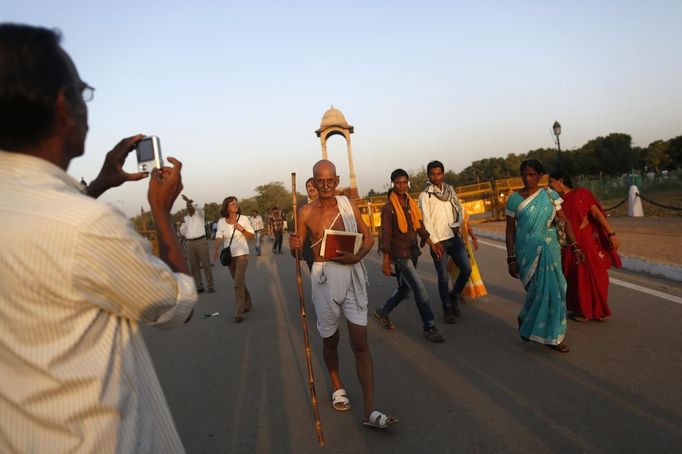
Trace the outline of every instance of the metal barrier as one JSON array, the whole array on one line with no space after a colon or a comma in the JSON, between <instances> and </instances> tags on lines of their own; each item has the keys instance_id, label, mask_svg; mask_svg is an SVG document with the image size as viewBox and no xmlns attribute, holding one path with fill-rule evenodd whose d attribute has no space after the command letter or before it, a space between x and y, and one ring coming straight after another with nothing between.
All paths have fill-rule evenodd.
<instances>
[{"instance_id":1,"label":"metal barrier","mask_svg":"<svg viewBox=\"0 0 682 454\"><path fill-rule=\"evenodd\" d=\"M505 218L505 208L508 197L515 191L524 187L523 180L519 177L497 180L493 181L494 187L494 196L492 207L492 214L491 218L494 220L501 220ZM548 185L548 175L544 174L538 186L543 187Z\"/></svg>"},{"instance_id":2,"label":"metal barrier","mask_svg":"<svg viewBox=\"0 0 682 454\"><path fill-rule=\"evenodd\" d=\"M504 212L507 198L515 191L524 187L521 177L512 178L455 187L456 192L462 204L474 221L495 220L502 220L505 216ZM367 199L358 199L357 203L363 218L373 235L378 235L381 224L381 209L387 200L387 196L377 196ZM548 185L548 176L544 175L540 182L539 186L543 187ZM409 194L416 202L419 198L420 192Z\"/></svg>"}]
</instances>

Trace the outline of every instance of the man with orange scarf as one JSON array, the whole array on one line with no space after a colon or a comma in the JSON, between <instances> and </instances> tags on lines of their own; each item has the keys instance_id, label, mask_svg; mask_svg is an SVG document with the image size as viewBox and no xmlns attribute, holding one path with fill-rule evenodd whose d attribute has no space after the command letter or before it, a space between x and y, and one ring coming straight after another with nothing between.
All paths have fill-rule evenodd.
<instances>
[{"instance_id":1,"label":"man with orange scarf","mask_svg":"<svg viewBox=\"0 0 682 454\"><path fill-rule=\"evenodd\" d=\"M390 320L389 315L412 290L422 320L424 335L427 340L439 343L445 339L439 334L435 326L433 313L431 309L428 295L422 280L416 270L417 258L421 254L417 239L417 234L423 242L428 242L433 254L440 257L445 253L440 243L433 243L428 232L422 223L419 207L407 193L409 186L409 177L404 169L396 169L391 174L392 188L389 192L389 199L381 210L381 240L380 249L383 254L383 272L387 277L392 275L391 263L393 264L398 282L398 287L384 305L375 311L374 315L385 328L390 329L395 327Z\"/></svg>"}]
</instances>

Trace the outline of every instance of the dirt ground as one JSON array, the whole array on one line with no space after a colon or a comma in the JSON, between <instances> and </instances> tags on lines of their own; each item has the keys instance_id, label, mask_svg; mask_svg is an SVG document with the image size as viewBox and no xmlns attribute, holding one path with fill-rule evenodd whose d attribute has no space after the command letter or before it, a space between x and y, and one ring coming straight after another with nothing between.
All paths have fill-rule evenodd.
<instances>
[{"instance_id":1,"label":"dirt ground","mask_svg":"<svg viewBox=\"0 0 682 454\"><path fill-rule=\"evenodd\" d=\"M639 218L627 217L612 217L607 218L620 240L620 254L630 257L636 257L660 263L672 264L682 266L682 217L643 217ZM483 222L472 226L475 230L480 229L504 234L505 222Z\"/></svg>"}]
</instances>

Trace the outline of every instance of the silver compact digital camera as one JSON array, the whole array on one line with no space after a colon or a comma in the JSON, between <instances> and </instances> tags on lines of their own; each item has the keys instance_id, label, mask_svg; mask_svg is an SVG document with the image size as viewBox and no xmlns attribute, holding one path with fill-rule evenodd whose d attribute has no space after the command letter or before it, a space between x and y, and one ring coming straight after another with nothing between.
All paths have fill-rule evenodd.
<instances>
[{"instance_id":1,"label":"silver compact digital camera","mask_svg":"<svg viewBox=\"0 0 682 454\"><path fill-rule=\"evenodd\" d=\"M138 170L141 172L150 172L155 168L160 169L163 165L163 160L161 150L160 141L158 137L154 136L146 136L137 143L136 147L138 166Z\"/></svg>"}]
</instances>

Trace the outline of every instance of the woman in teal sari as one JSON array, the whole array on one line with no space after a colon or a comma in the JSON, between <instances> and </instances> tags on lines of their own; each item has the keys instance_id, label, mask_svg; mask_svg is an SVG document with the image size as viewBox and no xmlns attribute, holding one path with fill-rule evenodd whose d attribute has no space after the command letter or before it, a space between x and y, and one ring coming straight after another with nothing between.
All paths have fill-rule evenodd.
<instances>
[{"instance_id":1,"label":"woman in teal sari","mask_svg":"<svg viewBox=\"0 0 682 454\"><path fill-rule=\"evenodd\" d=\"M507 262L510 275L520 279L527 292L524 304L518 317L519 333L523 340L544 344L561 352L568 352L570 348L563 342L566 332L566 282L562 270L560 247L552 220L555 216L564 221L566 234L571 248L578 261L582 262L584 256L561 209L562 198L552 190L538 186L544 172L542 164L538 160L530 159L522 162L520 168L524 188L511 194L506 204L506 242L508 255Z\"/></svg>"}]
</instances>

